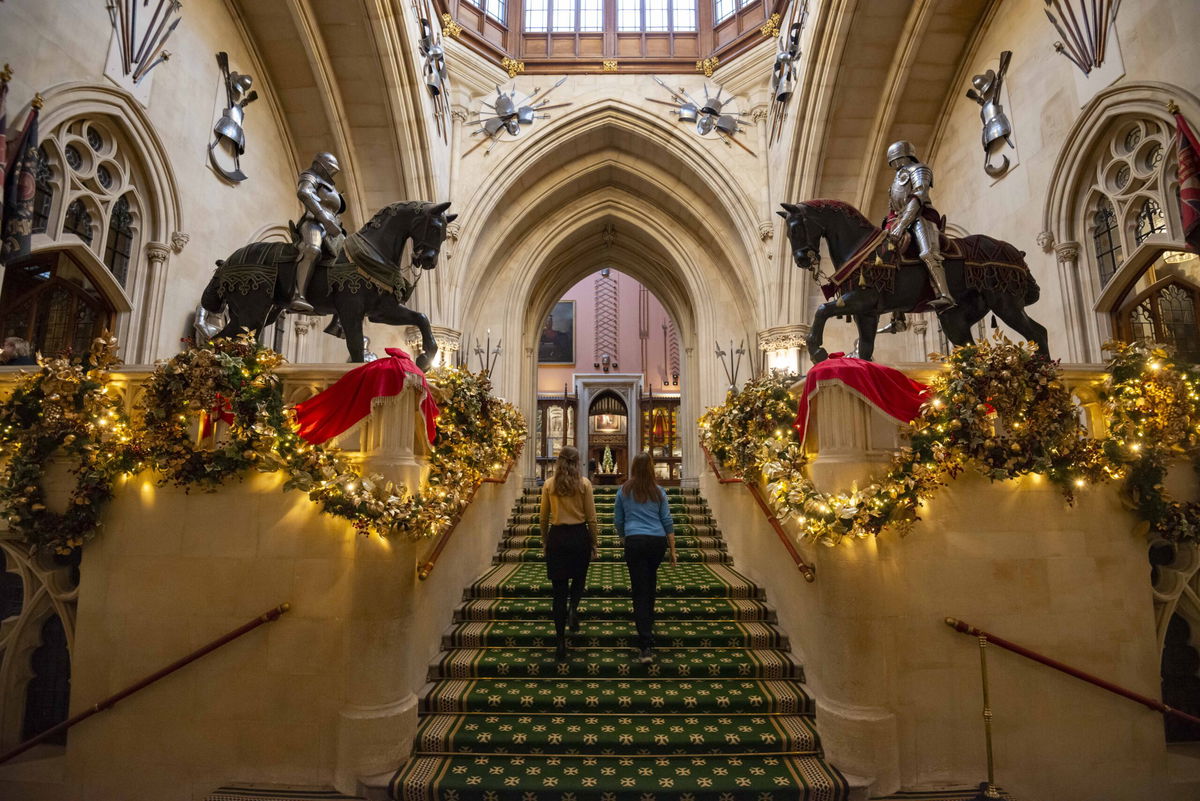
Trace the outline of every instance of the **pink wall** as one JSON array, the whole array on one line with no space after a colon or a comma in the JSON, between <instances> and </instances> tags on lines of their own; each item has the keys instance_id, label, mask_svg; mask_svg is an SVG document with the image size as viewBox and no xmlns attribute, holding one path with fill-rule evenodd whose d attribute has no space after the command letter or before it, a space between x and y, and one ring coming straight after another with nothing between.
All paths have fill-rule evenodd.
<instances>
[{"instance_id":1,"label":"pink wall","mask_svg":"<svg viewBox=\"0 0 1200 801\"><path fill-rule=\"evenodd\" d=\"M646 387L653 386L654 391L677 392L679 388L663 385L661 372L670 374L671 368L664 351L663 325L671 319L656 297L649 293L649 337L646 343L645 364L642 359L642 342L639 337L639 297L641 286L636 280L613 269L611 275L616 278L618 291L618 352L613 355L618 367L611 372L642 373ZM597 359L595 344L596 273L588 276L567 291L561 299L575 302L575 365L540 365L538 369L538 393L561 393L565 382L570 393L574 391L574 379L577 374L595 374L601 372L593 367Z\"/></svg>"}]
</instances>

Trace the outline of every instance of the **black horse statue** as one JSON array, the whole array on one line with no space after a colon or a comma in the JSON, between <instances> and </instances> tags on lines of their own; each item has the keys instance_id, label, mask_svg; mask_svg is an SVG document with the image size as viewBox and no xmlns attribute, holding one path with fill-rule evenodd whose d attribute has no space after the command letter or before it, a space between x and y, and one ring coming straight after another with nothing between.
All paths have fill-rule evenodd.
<instances>
[{"instance_id":1,"label":"black horse statue","mask_svg":"<svg viewBox=\"0 0 1200 801\"><path fill-rule=\"evenodd\" d=\"M427 317L404 306L415 289L421 271L435 268L448 225L457 215L445 213L450 204L406 201L392 204L382 209L356 233L325 242L333 256L323 256L309 282L307 297L317 314L336 314L335 321L325 330L345 337L351 362L364 361L363 319L394 326L416 326L422 335L422 352L415 361L426 370L438 350ZM233 336L245 329L255 333L275 321L288 304L298 252L294 243L260 242L246 245L220 262L202 296L201 306L214 315L227 306L228 322L216 336ZM412 269L406 270L399 264L408 239L412 240Z\"/></svg>"},{"instance_id":2,"label":"black horse statue","mask_svg":"<svg viewBox=\"0 0 1200 801\"><path fill-rule=\"evenodd\" d=\"M850 204L834 200L814 200L796 204L784 203L779 215L787 221L789 240L796 266L813 272L828 300L817 308L807 340L808 353L815 363L829 357L822 345L825 323L830 317L847 316L854 318L859 334L859 358L871 360L879 318L883 313L928 311L933 295L926 268L906 234L893 250L883 230L874 225ZM957 347L974 342L970 328L991 311L1026 339L1037 343L1041 353L1049 358L1046 329L1027 315L1024 307L1037 301L1040 290L1024 261L1024 252L1005 242L979 234L959 239L942 236L942 250L948 285L956 305L937 314L946 337ZM820 239L825 239L836 270L828 277L820 272Z\"/></svg>"}]
</instances>

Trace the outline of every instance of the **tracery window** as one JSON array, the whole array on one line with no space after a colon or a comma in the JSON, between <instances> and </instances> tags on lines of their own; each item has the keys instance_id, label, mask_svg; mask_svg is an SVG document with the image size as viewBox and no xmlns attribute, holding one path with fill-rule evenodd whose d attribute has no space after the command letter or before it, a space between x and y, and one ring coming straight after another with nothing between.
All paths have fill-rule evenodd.
<instances>
[{"instance_id":1,"label":"tracery window","mask_svg":"<svg viewBox=\"0 0 1200 801\"><path fill-rule=\"evenodd\" d=\"M33 208L33 229L53 241L85 246L96 259L58 258L61 249L45 256L36 251L28 265L9 265L0 294L0 319L7 335L22 336L45 355L55 355L69 348L86 351L90 339L109 326L125 340L130 333L117 326L116 309L128 310L140 289L139 257L145 231L142 171L109 118L75 117L53 127L39 145ZM103 278L105 268L127 295L122 299Z\"/></svg>"},{"instance_id":2,"label":"tracery window","mask_svg":"<svg viewBox=\"0 0 1200 801\"><path fill-rule=\"evenodd\" d=\"M1101 146L1085 212L1091 239L1092 260L1101 288L1108 282L1134 250L1155 234L1169 234L1171 222L1165 210L1169 207L1167 200L1174 197L1173 133L1163 120L1146 118L1127 120L1117 123Z\"/></svg>"}]
</instances>

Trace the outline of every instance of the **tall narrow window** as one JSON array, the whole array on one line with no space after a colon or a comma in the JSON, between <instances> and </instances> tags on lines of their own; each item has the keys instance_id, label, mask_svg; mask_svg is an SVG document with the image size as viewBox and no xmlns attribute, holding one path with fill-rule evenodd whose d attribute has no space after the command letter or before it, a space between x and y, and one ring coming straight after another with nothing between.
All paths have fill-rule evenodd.
<instances>
[{"instance_id":1,"label":"tall narrow window","mask_svg":"<svg viewBox=\"0 0 1200 801\"><path fill-rule=\"evenodd\" d=\"M1096 258L1101 284L1106 284L1116 272L1122 260L1122 255L1116 216L1111 203L1105 198L1101 198L1093 218L1093 240Z\"/></svg>"},{"instance_id":2,"label":"tall narrow window","mask_svg":"<svg viewBox=\"0 0 1200 801\"><path fill-rule=\"evenodd\" d=\"M1148 199L1143 202L1136 218L1135 229L1135 239L1139 245L1152 235L1166 232L1166 223L1161 208L1157 202L1152 199Z\"/></svg>"},{"instance_id":3,"label":"tall narrow window","mask_svg":"<svg viewBox=\"0 0 1200 801\"><path fill-rule=\"evenodd\" d=\"M75 234L89 244L91 243L94 235L92 218L83 201L77 198L68 207L64 221L64 231Z\"/></svg>"},{"instance_id":4,"label":"tall narrow window","mask_svg":"<svg viewBox=\"0 0 1200 801\"><path fill-rule=\"evenodd\" d=\"M1173 346L1179 356L1189 361L1200 361L1200 330L1197 325L1196 300L1193 294L1179 284L1173 284L1166 287L1159 293L1157 298L1163 332L1163 341Z\"/></svg>"},{"instance_id":5,"label":"tall narrow window","mask_svg":"<svg viewBox=\"0 0 1200 801\"><path fill-rule=\"evenodd\" d=\"M133 217L127 195L121 197L115 205L110 220L104 262L120 284L125 285L132 250L133 234Z\"/></svg>"},{"instance_id":6,"label":"tall narrow window","mask_svg":"<svg viewBox=\"0 0 1200 801\"><path fill-rule=\"evenodd\" d=\"M43 147L39 147L37 152L38 156L35 177L35 192L33 206L32 231L42 233L46 232L53 203L54 189L52 182L53 174L48 155Z\"/></svg>"},{"instance_id":7,"label":"tall narrow window","mask_svg":"<svg viewBox=\"0 0 1200 801\"><path fill-rule=\"evenodd\" d=\"M22 739L32 738L67 719L70 693L70 661L65 630L59 615L52 615L43 625L41 631L41 644L32 654L30 665L33 675L27 686ZM49 741L65 745L66 731Z\"/></svg>"}]
</instances>

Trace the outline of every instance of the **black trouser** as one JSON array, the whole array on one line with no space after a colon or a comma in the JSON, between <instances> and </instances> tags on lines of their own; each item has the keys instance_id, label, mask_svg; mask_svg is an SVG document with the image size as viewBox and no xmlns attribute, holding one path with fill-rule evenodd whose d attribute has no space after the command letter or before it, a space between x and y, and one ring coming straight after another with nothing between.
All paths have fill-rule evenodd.
<instances>
[{"instance_id":1,"label":"black trouser","mask_svg":"<svg viewBox=\"0 0 1200 801\"><path fill-rule=\"evenodd\" d=\"M560 638L564 636L568 614L568 599L571 609L577 609L584 591L592 547L591 537L586 524L552 525L547 533L544 545L548 577L551 582L554 620L556 635Z\"/></svg>"},{"instance_id":2,"label":"black trouser","mask_svg":"<svg viewBox=\"0 0 1200 801\"><path fill-rule=\"evenodd\" d=\"M643 650L653 647L654 607L656 595L657 572L667 549L667 540L666 536L640 535L631 535L624 538L624 555L630 578L634 621L636 626L638 647Z\"/></svg>"}]
</instances>

